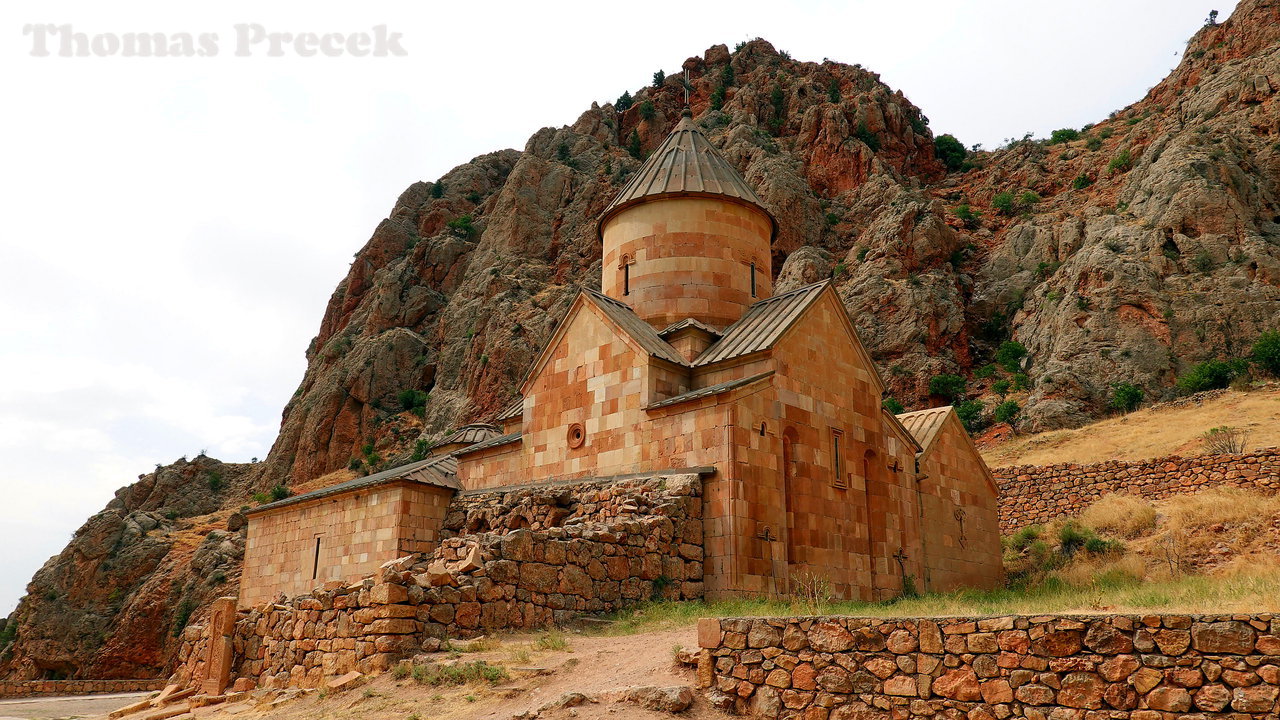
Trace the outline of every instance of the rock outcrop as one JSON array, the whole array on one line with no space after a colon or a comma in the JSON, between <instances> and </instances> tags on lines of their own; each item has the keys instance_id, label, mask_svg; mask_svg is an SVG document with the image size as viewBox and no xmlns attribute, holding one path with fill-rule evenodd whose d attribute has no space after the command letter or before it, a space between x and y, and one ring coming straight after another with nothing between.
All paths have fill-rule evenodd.
<instances>
[{"instance_id":1,"label":"rock outcrop","mask_svg":"<svg viewBox=\"0 0 1280 720\"><path fill-rule=\"evenodd\" d=\"M971 396L986 395L1005 371L970 377L990 363L997 345L1010 338L1029 350L1020 367L1022 424L1031 430L1076 425L1104 411L1112 382L1134 382L1152 399L1170 394L1174 378L1195 362L1239 354L1280 316L1280 6L1270 0L1244 0L1228 21L1198 31L1178 67L1140 101L1059 145L1029 140L973 155L965 169L949 172L936 153L928 118L902 94L860 66L792 60L762 39L731 50L720 44L686 61L694 118L747 179L781 224L772 250L780 290L831 276L895 397L910 409L925 404L928 381L936 373L968 375ZM593 105L571 125L534 132L523 150L504 150L474 159L435 181L412 184L378 226L332 294L296 394L284 409L280 434L264 464L243 468L226 465L234 491L209 497L189 493L187 484L164 485L166 473L185 471L181 462L125 490L39 573L14 618L20 637L0 676L159 672L173 657L172 618L184 597L201 604L215 592L209 570L223 560L196 561L205 539L195 533L224 528L233 508L278 483L298 486L329 474L368 472L406 458L416 449L461 423L491 418L514 398L518 382L579 287L599 287L600 252L595 218L676 122L685 97L680 78L643 88L628 108ZM209 557L226 558L226 584L238 573L234 536L213 536Z\"/></svg>"}]
</instances>

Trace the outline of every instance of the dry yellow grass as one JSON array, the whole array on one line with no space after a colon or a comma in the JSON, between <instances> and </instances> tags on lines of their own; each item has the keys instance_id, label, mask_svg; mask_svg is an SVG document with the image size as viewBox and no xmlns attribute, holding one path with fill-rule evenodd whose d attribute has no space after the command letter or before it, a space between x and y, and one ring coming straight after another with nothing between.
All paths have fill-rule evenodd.
<instances>
[{"instance_id":1,"label":"dry yellow grass","mask_svg":"<svg viewBox=\"0 0 1280 720\"><path fill-rule=\"evenodd\" d=\"M1207 398L1198 405L1185 401L1184 405L1158 405L1075 429L1051 431L1018 437L982 450L983 457L991 467L1028 464L1039 465L1069 462L1090 463L1108 460L1138 460L1173 454L1191 455L1203 453L1202 434L1215 426L1233 426L1248 430L1247 448L1280 447L1280 386L1273 384L1248 392L1226 391L1223 395Z\"/></svg>"},{"instance_id":2,"label":"dry yellow grass","mask_svg":"<svg viewBox=\"0 0 1280 720\"><path fill-rule=\"evenodd\" d=\"M1155 528L1157 520L1157 512L1151 504L1137 497L1124 494L1112 494L1104 497L1089 507L1081 514L1080 519L1086 526L1126 538L1138 536Z\"/></svg>"}]
</instances>

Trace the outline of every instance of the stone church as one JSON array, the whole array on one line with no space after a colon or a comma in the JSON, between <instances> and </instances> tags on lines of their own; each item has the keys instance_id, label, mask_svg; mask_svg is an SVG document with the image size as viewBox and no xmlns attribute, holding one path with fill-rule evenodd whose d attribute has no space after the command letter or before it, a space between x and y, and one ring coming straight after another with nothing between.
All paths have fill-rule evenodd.
<instances>
[{"instance_id":1,"label":"stone church","mask_svg":"<svg viewBox=\"0 0 1280 720\"><path fill-rule=\"evenodd\" d=\"M895 416L883 408L884 385L832 283L822 282L774 295L770 250L778 223L744 180L698 129L687 110L678 125L609 205L598 222L603 260L601 291L582 289L520 386L520 398L490 424L463 427L439 443L428 459L254 509L251 518L239 606L248 607L269 598L306 592L323 581L355 579L404 554L433 550L454 497L530 485L680 474L701 476L701 513L706 597L779 596L819 582L839 598L884 599L912 590L943 591L965 586L990 587L1002 581L997 518L997 487L952 408L942 407Z\"/></svg>"}]
</instances>

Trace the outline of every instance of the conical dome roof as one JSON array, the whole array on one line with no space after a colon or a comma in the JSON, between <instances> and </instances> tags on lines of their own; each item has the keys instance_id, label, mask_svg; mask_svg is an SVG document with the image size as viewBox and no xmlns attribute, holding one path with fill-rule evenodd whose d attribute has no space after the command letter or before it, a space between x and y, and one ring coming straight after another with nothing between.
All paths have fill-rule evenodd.
<instances>
[{"instance_id":1,"label":"conical dome roof","mask_svg":"<svg viewBox=\"0 0 1280 720\"><path fill-rule=\"evenodd\" d=\"M607 207L601 217L600 224L601 229L612 216L631 206L665 196L712 196L734 200L757 207L768 216L776 235L777 221L738 172L709 141L693 122L691 112L686 108L679 123Z\"/></svg>"}]
</instances>

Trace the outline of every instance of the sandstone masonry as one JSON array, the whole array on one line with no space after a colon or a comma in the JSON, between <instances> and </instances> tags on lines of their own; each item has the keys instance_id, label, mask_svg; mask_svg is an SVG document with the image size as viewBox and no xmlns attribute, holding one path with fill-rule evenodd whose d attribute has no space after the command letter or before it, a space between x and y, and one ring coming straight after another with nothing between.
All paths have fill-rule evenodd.
<instances>
[{"instance_id":1,"label":"sandstone masonry","mask_svg":"<svg viewBox=\"0 0 1280 720\"><path fill-rule=\"evenodd\" d=\"M1083 465L1070 463L1042 466L1016 466L993 469L1001 493L999 507L1000 531L1005 535L1025 526L1077 514L1106 494L1129 493L1151 501L1196 492L1209 487L1237 487L1273 493L1280 490L1280 447L1245 454L1209 455L1190 457L1171 456L1134 462L1114 461Z\"/></svg>"},{"instance_id":2,"label":"sandstone masonry","mask_svg":"<svg viewBox=\"0 0 1280 720\"><path fill-rule=\"evenodd\" d=\"M163 679L120 679L116 680L72 680L52 681L46 680L11 682L0 682L0 698L51 695L73 695L103 693L118 693L161 690L167 682Z\"/></svg>"},{"instance_id":3,"label":"sandstone masonry","mask_svg":"<svg viewBox=\"0 0 1280 720\"><path fill-rule=\"evenodd\" d=\"M703 596L703 573L701 477L693 474L512 489L463 495L444 523L453 533L471 527L466 536L446 538L431 555L412 555L387 563L371 576L354 583L332 582L303 595L240 610L231 633L230 678L237 678L237 687L320 687L324 677L354 671L377 672L414 653L436 648L447 637L468 637L499 629L542 627L567 620L575 614L608 612L655 596L680 601ZM186 630L176 681L186 686L201 684L210 674L209 628L200 625Z\"/></svg>"},{"instance_id":4,"label":"sandstone masonry","mask_svg":"<svg viewBox=\"0 0 1280 720\"><path fill-rule=\"evenodd\" d=\"M698 682L715 706L767 719L866 720L914 717L979 720L1026 718L1033 720L1161 720L1167 718L1275 718L1280 690L1280 620L1263 615L1203 615L1031 616L893 620L841 617L705 619L699 624Z\"/></svg>"}]
</instances>

